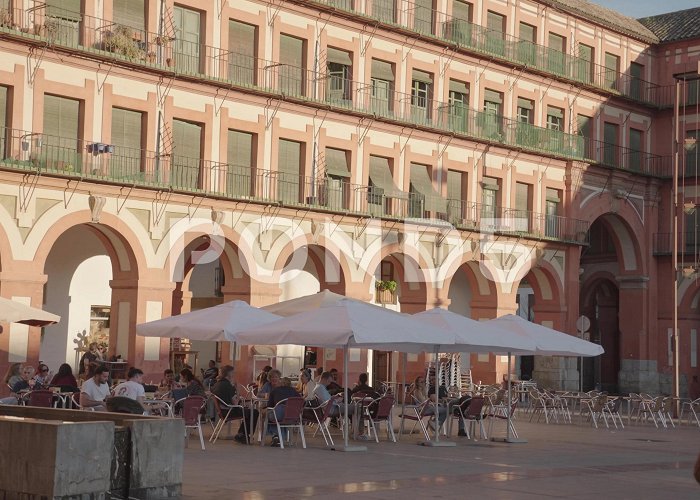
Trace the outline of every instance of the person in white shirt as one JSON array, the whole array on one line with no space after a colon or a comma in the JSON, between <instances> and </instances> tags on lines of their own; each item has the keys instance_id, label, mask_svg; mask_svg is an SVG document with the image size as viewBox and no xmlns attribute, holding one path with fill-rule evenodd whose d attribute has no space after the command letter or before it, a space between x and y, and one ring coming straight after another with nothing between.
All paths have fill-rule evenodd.
<instances>
[{"instance_id":1,"label":"person in white shirt","mask_svg":"<svg viewBox=\"0 0 700 500\"><path fill-rule=\"evenodd\" d=\"M105 411L105 400L109 395L109 386L107 383L109 376L109 371L107 367L103 366L97 366L92 377L83 382L80 395L80 405L84 408L92 408L97 411Z\"/></svg>"},{"instance_id":2,"label":"person in white shirt","mask_svg":"<svg viewBox=\"0 0 700 500\"><path fill-rule=\"evenodd\" d=\"M128 380L119 384L114 390L114 396L125 397L137 401L141 404L143 404L145 397L145 389L142 383L143 371L135 367L131 367L127 374Z\"/></svg>"},{"instance_id":3,"label":"person in white shirt","mask_svg":"<svg viewBox=\"0 0 700 500\"><path fill-rule=\"evenodd\" d=\"M310 369L303 369L301 372L300 379L302 387L302 394L305 400L310 401L316 397L314 392L317 384L312 378Z\"/></svg>"}]
</instances>

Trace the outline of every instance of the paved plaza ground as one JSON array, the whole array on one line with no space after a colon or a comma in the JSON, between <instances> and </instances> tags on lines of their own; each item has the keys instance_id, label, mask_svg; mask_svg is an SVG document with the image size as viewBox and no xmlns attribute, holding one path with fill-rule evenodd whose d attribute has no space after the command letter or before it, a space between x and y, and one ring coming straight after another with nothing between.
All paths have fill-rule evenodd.
<instances>
[{"instance_id":1,"label":"paved plaza ground","mask_svg":"<svg viewBox=\"0 0 700 500\"><path fill-rule=\"evenodd\" d=\"M700 486L693 478L693 466L700 450L700 428L686 425L672 429L656 429L652 424L628 426L623 430L594 429L587 423L559 424L529 423L523 414L517 424L519 434L529 442L522 444L509 444L453 437L455 448L430 448L417 445L420 435L403 436L398 443L387 442L385 432L380 433L380 443L368 442L366 453L344 453L325 449L320 436L308 439L308 449L302 449L299 441L296 447L285 450L220 440L202 452L197 438L193 436L185 453L183 499L208 499L237 498L251 500L298 498L332 499L341 496L359 499L432 498L540 499L544 498L617 499L700 499ZM500 425L493 433L502 435L504 426Z\"/></svg>"}]
</instances>

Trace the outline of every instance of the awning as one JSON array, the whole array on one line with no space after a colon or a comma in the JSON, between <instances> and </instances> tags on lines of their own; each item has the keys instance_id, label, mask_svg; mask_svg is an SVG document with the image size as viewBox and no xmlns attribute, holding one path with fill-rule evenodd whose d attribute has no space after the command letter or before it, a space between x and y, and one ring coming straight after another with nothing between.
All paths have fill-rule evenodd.
<instances>
[{"instance_id":1,"label":"awning","mask_svg":"<svg viewBox=\"0 0 700 500\"><path fill-rule=\"evenodd\" d=\"M350 55L348 52L329 47L327 50L327 61L331 63L341 64L347 66L352 66L352 60Z\"/></svg>"},{"instance_id":2,"label":"awning","mask_svg":"<svg viewBox=\"0 0 700 500\"><path fill-rule=\"evenodd\" d=\"M467 84L463 82L451 79L449 83L449 91L454 92L462 93L468 95L468 91Z\"/></svg>"},{"instance_id":3,"label":"awning","mask_svg":"<svg viewBox=\"0 0 700 500\"><path fill-rule=\"evenodd\" d=\"M369 176L373 185L383 190L384 192L384 196L395 198L408 199L408 194L398 189L394 183L389 165L389 161L387 158L375 156L370 156L370 167Z\"/></svg>"},{"instance_id":4,"label":"awning","mask_svg":"<svg viewBox=\"0 0 700 500\"><path fill-rule=\"evenodd\" d=\"M412 79L413 81L417 81L429 84L433 83L431 75L429 73L414 69L412 72Z\"/></svg>"},{"instance_id":5,"label":"awning","mask_svg":"<svg viewBox=\"0 0 700 500\"><path fill-rule=\"evenodd\" d=\"M394 81L394 76L391 63L374 59L372 59L371 70L371 78L376 79L387 81Z\"/></svg>"},{"instance_id":6,"label":"awning","mask_svg":"<svg viewBox=\"0 0 700 500\"><path fill-rule=\"evenodd\" d=\"M419 164L411 163L410 170L410 181L412 186L415 191L425 196L425 210L434 212L445 213L447 208L447 202L434 188L428 170L427 166Z\"/></svg>"},{"instance_id":7,"label":"awning","mask_svg":"<svg viewBox=\"0 0 700 500\"><path fill-rule=\"evenodd\" d=\"M347 152L343 150L331 148L326 148L325 152L326 172L329 175L337 176L346 178L350 178L350 172L348 168Z\"/></svg>"},{"instance_id":8,"label":"awning","mask_svg":"<svg viewBox=\"0 0 700 500\"><path fill-rule=\"evenodd\" d=\"M528 109L533 109L533 105L531 100L523 98L518 98L517 101L517 105L519 108Z\"/></svg>"},{"instance_id":9,"label":"awning","mask_svg":"<svg viewBox=\"0 0 700 500\"><path fill-rule=\"evenodd\" d=\"M501 93L489 89L485 89L484 94L484 101L500 104L502 104L502 97Z\"/></svg>"}]
</instances>

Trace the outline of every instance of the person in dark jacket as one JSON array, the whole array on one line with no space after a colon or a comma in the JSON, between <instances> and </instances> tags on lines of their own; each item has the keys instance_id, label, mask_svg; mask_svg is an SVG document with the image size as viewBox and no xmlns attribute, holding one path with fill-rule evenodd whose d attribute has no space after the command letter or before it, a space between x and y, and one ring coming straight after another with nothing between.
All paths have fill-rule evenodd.
<instances>
[{"instance_id":1,"label":"person in dark jacket","mask_svg":"<svg viewBox=\"0 0 700 500\"><path fill-rule=\"evenodd\" d=\"M240 404L240 399L236 390L234 374L234 365L227 365L221 368L218 380L211 392L220 399L224 404L231 405L236 405ZM251 421L251 410L252 412L252 428L248 428L248 435L245 434L246 428L242 419L237 433L234 439L240 443L250 443L250 437L254 431L258 420L258 411L249 409L233 408L228 416L229 419L241 418L245 419L246 424ZM228 412L228 408L222 407L219 418L225 418Z\"/></svg>"}]
</instances>

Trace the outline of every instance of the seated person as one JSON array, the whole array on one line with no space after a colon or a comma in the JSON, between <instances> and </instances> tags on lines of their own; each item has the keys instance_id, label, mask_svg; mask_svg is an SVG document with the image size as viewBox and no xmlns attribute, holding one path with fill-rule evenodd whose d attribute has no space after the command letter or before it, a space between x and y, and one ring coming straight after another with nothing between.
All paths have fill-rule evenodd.
<instances>
[{"instance_id":1,"label":"seated person","mask_svg":"<svg viewBox=\"0 0 700 500\"><path fill-rule=\"evenodd\" d=\"M73 374L71 366L66 363L60 365L57 373L52 379L50 385L60 387L62 392L78 392L78 383Z\"/></svg>"},{"instance_id":2,"label":"seated person","mask_svg":"<svg viewBox=\"0 0 700 500\"><path fill-rule=\"evenodd\" d=\"M34 368L28 365L24 366L19 363L17 363L10 366L6 375L5 380L11 391L11 392L16 393L23 391L29 390L34 382L31 377L34 375ZM33 382L30 384L30 379Z\"/></svg>"},{"instance_id":3,"label":"seated person","mask_svg":"<svg viewBox=\"0 0 700 500\"><path fill-rule=\"evenodd\" d=\"M268 398L272 390L276 387L280 385L281 376L281 372L276 369L272 369L266 374L267 380L263 385L258 388L257 395L258 398L264 399Z\"/></svg>"},{"instance_id":4,"label":"seated person","mask_svg":"<svg viewBox=\"0 0 700 500\"><path fill-rule=\"evenodd\" d=\"M435 415L435 408L434 403L436 400L434 386L431 385L429 390L426 393L426 384L425 377L419 375L414 381L414 388L412 394L413 397L418 404L423 403L430 398L431 403L426 406L421 415ZM447 416L447 409L443 406L438 406L438 427L442 426ZM439 391L439 396L442 398L447 396L447 392L445 387L441 385Z\"/></svg>"},{"instance_id":5,"label":"seated person","mask_svg":"<svg viewBox=\"0 0 700 500\"><path fill-rule=\"evenodd\" d=\"M159 388L159 392L169 392L174 389L178 389L183 387L175 379L175 375L173 369L165 369L164 372L163 378L160 383Z\"/></svg>"},{"instance_id":6,"label":"seated person","mask_svg":"<svg viewBox=\"0 0 700 500\"><path fill-rule=\"evenodd\" d=\"M85 380L82 385L80 396L80 405L84 408L92 408L97 411L105 411L105 400L110 396L109 386L107 382L109 378L109 371L107 367L103 366L98 366L94 369L93 376Z\"/></svg>"},{"instance_id":7,"label":"seated person","mask_svg":"<svg viewBox=\"0 0 700 500\"><path fill-rule=\"evenodd\" d=\"M332 398L332 396L328 390L328 386L333 383L332 380L332 376L330 372L324 372L321 376L318 384L316 385L314 393L316 398L320 404L324 403ZM345 405L334 401L333 406L329 412L329 416L333 418L343 416L345 409ZM351 416L353 408L352 406L348 406L349 415Z\"/></svg>"},{"instance_id":8,"label":"seated person","mask_svg":"<svg viewBox=\"0 0 700 500\"><path fill-rule=\"evenodd\" d=\"M338 369L332 368L329 372L331 376L331 380L327 386L328 391L331 395L335 395L344 392L344 388L338 383Z\"/></svg>"},{"instance_id":9,"label":"seated person","mask_svg":"<svg viewBox=\"0 0 700 500\"><path fill-rule=\"evenodd\" d=\"M181 382L185 384L185 389L188 396L201 396L206 398L206 392L204 387L200 381L194 376L193 372L189 369L186 368L180 371L180 378ZM218 368L217 371L218 374Z\"/></svg>"},{"instance_id":10,"label":"seated person","mask_svg":"<svg viewBox=\"0 0 700 500\"><path fill-rule=\"evenodd\" d=\"M299 393L293 388L291 386L291 379L285 377L281 378L279 386L273 388L269 395L268 404L268 408L273 408L277 419L280 420L284 417L285 405L275 406L282 401L291 397L300 397ZM270 425L269 429L273 436L272 446L279 446L279 436L277 436L277 429L275 425ZM271 414L267 417L270 422L275 422Z\"/></svg>"},{"instance_id":11,"label":"seated person","mask_svg":"<svg viewBox=\"0 0 700 500\"><path fill-rule=\"evenodd\" d=\"M350 391L350 395L359 394L363 394L369 397L373 398L377 398L380 396L378 392L368 385L368 373L361 373L358 378L358 382Z\"/></svg>"},{"instance_id":12,"label":"seated person","mask_svg":"<svg viewBox=\"0 0 700 500\"><path fill-rule=\"evenodd\" d=\"M142 382L143 375L143 371L135 367L131 367L128 371L127 376L128 380L117 385L114 391L114 396L119 397L125 397L136 401L140 404L143 404L145 397L145 389Z\"/></svg>"},{"instance_id":13,"label":"seated person","mask_svg":"<svg viewBox=\"0 0 700 500\"><path fill-rule=\"evenodd\" d=\"M464 423L460 415L460 411L464 415L466 415L470 404L472 399L472 395L464 395L452 406L453 410L452 409L453 415L460 417L459 420L459 427L458 436L467 436L464 425Z\"/></svg>"},{"instance_id":14,"label":"seated person","mask_svg":"<svg viewBox=\"0 0 700 500\"><path fill-rule=\"evenodd\" d=\"M301 393L305 400L308 401L314 400L316 396L315 394L316 382L312 378L311 371L308 369L303 369L300 374L301 388Z\"/></svg>"},{"instance_id":15,"label":"seated person","mask_svg":"<svg viewBox=\"0 0 700 500\"><path fill-rule=\"evenodd\" d=\"M22 375L22 365L19 363L15 363L10 365L6 373L4 380L10 390L14 393L14 386L23 380ZM7 405L18 405L18 401L17 396L13 395L5 398L0 398L0 404Z\"/></svg>"},{"instance_id":16,"label":"seated person","mask_svg":"<svg viewBox=\"0 0 700 500\"><path fill-rule=\"evenodd\" d=\"M206 387L210 387L215 384L217 378L219 373L219 371L214 360L210 360L207 370L202 372L203 380L203 385Z\"/></svg>"},{"instance_id":17,"label":"seated person","mask_svg":"<svg viewBox=\"0 0 700 500\"><path fill-rule=\"evenodd\" d=\"M231 405L238 405L240 401L236 390L234 374L234 367L231 365L227 365L221 368L217 382L212 389L212 393L220 399L223 403ZM228 416L229 419L239 418L243 417L237 433L234 439L240 443L250 443L250 437L254 431L258 420L258 411L253 409L252 412L252 428L247 428L248 434L246 436L246 426L251 420L251 409L237 407L232 409ZM225 418L229 410L221 406L219 418Z\"/></svg>"},{"instance_id":18,"label":"seated person","mask_svg":"<svg viewBox=\"0 0 700 500\"><path fill-rule=\"evenodd\" d=\"M36 376L34 374L34 389L47 389L50 384L52 376L48 367L46 364L40 363L37 368Z\"/></svg>"}]
</instances>

